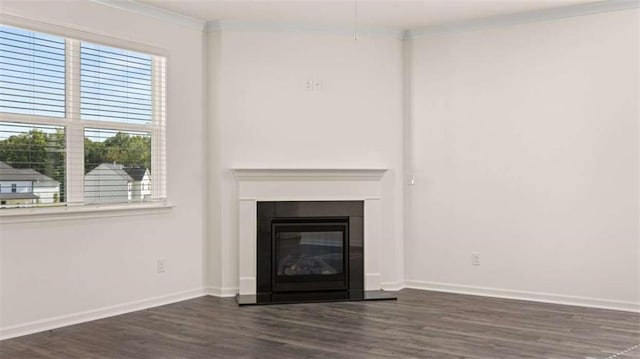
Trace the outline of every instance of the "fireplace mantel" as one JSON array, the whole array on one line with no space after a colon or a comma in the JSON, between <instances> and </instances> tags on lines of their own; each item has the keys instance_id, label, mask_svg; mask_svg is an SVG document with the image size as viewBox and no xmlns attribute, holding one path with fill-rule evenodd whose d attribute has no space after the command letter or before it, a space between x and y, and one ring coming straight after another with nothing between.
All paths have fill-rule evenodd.
<instances>
[{"instance_id":1,"label":"fireplace mantel","mask_svg":"<svg viewBox=\"0 0 640 359\"><path fill-rule=\"evenodd\" d=\"M348 201L359 200L364 201L364 224L365 290L381 290L381 281L380 266L382 261L380 247L381 237L382 210L381 206L382 192L382 180L388 169L374 168L233 168L232 172L237 180L238 188L239 212L238 244L239 256L239 295L256 295L256 283L257 205L258 201Z\"/></svg>"},{"instance_id":2,"label":"fireplace mantel","mask_svg":"<svg viewBox=\"0 0 640 359\"><path fill-rule=\"evenodd\" d=\"M323 169L315 168L235 168L232 171L236 179L244 181L253 181L276 180L284 181L297 180L323 180L327 181L336 180L369 181L379 181L384 175L387 169L376 169L360 168L356 169L334 168L325 168Z\"/></svg>"}]
</instances>

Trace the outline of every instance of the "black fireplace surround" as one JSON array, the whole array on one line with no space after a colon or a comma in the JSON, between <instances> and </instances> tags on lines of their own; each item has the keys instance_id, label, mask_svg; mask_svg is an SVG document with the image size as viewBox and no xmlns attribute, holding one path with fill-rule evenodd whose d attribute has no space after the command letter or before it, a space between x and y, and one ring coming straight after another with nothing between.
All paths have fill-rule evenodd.
<instances>
[{"instance_id":1,"label":"black fireplace surround","mask_svg":"<svg viewBox=\"0 0 640 359\"><path fill-rule=\"evenodd\" d=\"M239 305L254 304L267 304L351 300L396 299L388 294L380 291L364 292L364 201L271 201L269 202L257 202L257 252L256 295L242 295L237 297Z\"/></svg>"}]
</instances>

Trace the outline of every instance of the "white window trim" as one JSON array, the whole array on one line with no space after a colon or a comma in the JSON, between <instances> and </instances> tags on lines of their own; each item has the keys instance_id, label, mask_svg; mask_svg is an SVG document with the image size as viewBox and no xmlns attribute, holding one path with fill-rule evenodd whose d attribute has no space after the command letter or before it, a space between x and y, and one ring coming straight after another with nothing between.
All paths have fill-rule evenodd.
<instances>
[{"instance_id":1,"label":"white window trim","mask_svg":"<svg viewBox=\"0 0 640 359\"><path fill-rule=\"evenodd\" d=\"M0 214L0 224L29 223L54 221L105 218L140 215L163 214L170 212L175 206L171 203L167 201L160 201L156 202L150 202L130 204L94 205L72 206L46 207L13 208Z\"/></svg>"},{"instance_id":2,"label":"white window trim","mask_svg":"<svg viewBox=\"0 0 640 359\"><path fill-rule=\"evenodd\" d=\"M168 184L166 146L166 96L167 76L166 72L167 50L132 41L88 32L82 29L67 27L25 18L11 14L3 14L0 20L0 24L58 36L65 39L66 57L65 91L66 113L64 118L4 113L0 114L2 121L41 125L64 126L66 146L66 201L63 205L52 207L15 208L0 210L0 224L96 218L163 213L175 207L168 201L167 192ZM166 70L162 73L165 87L161 87L161 91L156 92L157 76L152 76L153 115L151 124L143 125L104 121L80 120L80 76L78 71L80 67L80 44L84 41L152 55L153 63L152 72L160 66ZM161 186L152 186L152 201L142 203L84 204L84 141L73 141L72 138L84 138L84 128L127 130L151 133L152 143L152 163L151 174L152 178L160 178L159 173L164 173ZM81 137L70 136L71 131L81 131Z\"/></svg>"},{"instance_id":3,"label":"white window trim","mask_svg":"<svg viewBox=\"0 0 640 359\"><path fill-rule=\"evenodd\" d=\"M71 24L59 25L52 22L47 22L31 19L14 14L7 13L3 13L0 19L0 24L11 26L61 37L75 39L123 49L168 58L168 50L128 39L111 36L87 31L86 28L76 27Z\"/></svg>"}]
</instances>

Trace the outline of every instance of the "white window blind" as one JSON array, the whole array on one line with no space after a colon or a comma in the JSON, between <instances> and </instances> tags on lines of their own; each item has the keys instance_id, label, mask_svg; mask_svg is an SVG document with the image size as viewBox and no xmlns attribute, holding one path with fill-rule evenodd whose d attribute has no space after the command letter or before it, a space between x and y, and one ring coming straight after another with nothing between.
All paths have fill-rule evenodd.
<instances>
[{"instance_id":1,"label":"white window blind","mask_svg":"<svg viewBox=\"0 0 640 359\"><path fill-rule=\"evenodd\" d=\"M83 42L81 46L81 119L92 120L110 121L144 125L152 123L152 56Z\"/></svg>"},{"instance_id":2,"label":"white window blind","mask_svg":"<svg viewBox=\"0 0 640 359\"><path fill-rule=\"evenodd\" d=\"M0 208L64 205L94 205L145 202L166 199L165 109L166 97L165 81L166 61L164 57L96 43L54 36L0 25ZM40 183L47 183L49 193L45 195L37 188ZM11 184L15 184L16 191L12 192Z\"/></svg>"},{"instance_id":3,"label":"white window blind","mask_svg":"<svg viewBox=\"0 0 640 359\"><path fill-rule=\"evenodd\" d=\"M0 112L57 117L65 117L65 41L61 38L3 26L0 30Z\"/></svg>"}]
</instances>

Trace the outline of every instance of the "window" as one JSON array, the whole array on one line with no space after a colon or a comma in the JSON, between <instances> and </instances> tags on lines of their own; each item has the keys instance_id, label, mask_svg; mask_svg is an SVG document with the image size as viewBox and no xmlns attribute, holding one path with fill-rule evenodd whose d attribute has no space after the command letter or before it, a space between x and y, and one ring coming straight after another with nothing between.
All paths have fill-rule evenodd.
<instances>
[{"instance_id":1,"label":"window","mask_svg":"<svg viewBox=\"0 0 640 359\"><path fill-rule=\"evenodd\" d=\"M6 205L20 206L37 205L58 205L65 202L65 175L66 171L65 150L65 138L64 127L60 126L31 125L6 122L0 122L0 200L7 201ZM6 187L7 191L1 189Z\"/></svg>"},{"instance_id":2,"label":"window","mask_svg":"<svg viewBox=\"0 0 640 359\"><path fill-rule=\"evenodd\" d=\"M165 57L90 42L56 36L0 25L0 208L142 202L165 199L165 150L164 146L165 126Z\"/></svg>"},{"instance_id":3,"label":"window","mask_svg":"<svg viewBox=\"0 0 640 359\"><path fill-rule=\"evenodd\" d=\"M84 194L86 203L142 202L151 199L151 133L93 129L85 129L85 165Z\"/></svg>"}]
</instances>

